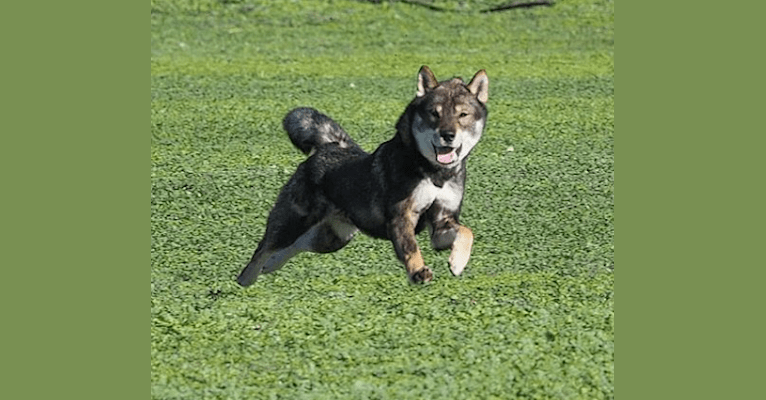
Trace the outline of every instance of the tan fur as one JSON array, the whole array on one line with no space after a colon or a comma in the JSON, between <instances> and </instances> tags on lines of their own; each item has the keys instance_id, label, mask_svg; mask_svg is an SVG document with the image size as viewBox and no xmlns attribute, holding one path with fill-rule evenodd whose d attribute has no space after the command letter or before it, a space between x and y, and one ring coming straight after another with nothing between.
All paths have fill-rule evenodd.
<instances>
[{"instance_id":1,"label":"tan fur","mask_svg":"<svg viewBox=\"0 0 766 400\"><path fill-rule=\"evenodd\" d=\"M449 259L450 270L455 275L460 275L467 264L470 257L473 241L473 234L471 230L465 226L459 225L456 237L452 245L451 252Z\"/></svg>"},{"instance_id":2,"label":"tan fur","mask_svg":"<svg viewBox=\"0 0 766 400\"><path fill-rule=\"evenodd\" d=\"M415 209L416 205L412 198L407 198L398 204L397 208L400 210L399 215L391 226L391 233L392 239L397 256L404 265L410 279L414 283L431 281L432 275L430 269L425 264L420 250L416 240L415 226L420 215Z\"/></svg>"}]
</instances>

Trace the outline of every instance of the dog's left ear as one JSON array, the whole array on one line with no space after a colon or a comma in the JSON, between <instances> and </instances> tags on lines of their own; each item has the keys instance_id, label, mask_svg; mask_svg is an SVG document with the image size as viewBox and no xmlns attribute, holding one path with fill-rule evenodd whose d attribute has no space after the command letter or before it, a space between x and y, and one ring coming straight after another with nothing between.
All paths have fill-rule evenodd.
<instances>
[{"instance_id":1,"label":"dog's left ear","mask_svg":"<svg viewBox=\"0 0 766 400\"><path fill-rule=\"evenodd\" d=\"M439 84L433 73L427 66L423 65L420 70L418 74L418 84L416 97L421 97L425 95L426 91L434 88Z\"/></svg>"},{"instance_id":2,"label":"dog's left ear","mask_svg":"<svg viewBox=\"0 0 766 400\"><path fill-rule=\"evenodd\" d=\"M467 86L470 92L476 96L481 103L485 104L488 100L488 78L484 69L478 71Z\"/></svg>"}]
</instances>

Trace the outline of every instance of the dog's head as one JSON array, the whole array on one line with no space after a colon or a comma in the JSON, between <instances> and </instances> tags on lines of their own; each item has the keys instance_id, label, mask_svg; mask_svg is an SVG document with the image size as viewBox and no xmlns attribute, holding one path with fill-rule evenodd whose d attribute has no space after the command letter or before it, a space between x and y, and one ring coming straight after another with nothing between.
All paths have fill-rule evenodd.
<instances>
[{"instance_id":1,"label":"dog's head","mask_svg":"<svg viewBox=\"0 0 766 400\"><path fill-rule=\"evenodd\" d=\"M416 99L410 105L410 132L419 152L434 165L447 168L453 168L460 165L480 139L487 117L486 103L488 99L488 79L485 70L478 71L469 83L465 84L460 78L438 82L432 72L426 65L419 70Z\"/></svg>"}]
</instances>

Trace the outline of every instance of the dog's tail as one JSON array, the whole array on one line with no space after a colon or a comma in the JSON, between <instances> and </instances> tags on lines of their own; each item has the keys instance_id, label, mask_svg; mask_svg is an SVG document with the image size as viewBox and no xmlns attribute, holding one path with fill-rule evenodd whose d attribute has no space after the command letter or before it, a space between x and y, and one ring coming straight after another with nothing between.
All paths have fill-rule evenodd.
<instances>
[{"instance_id":1,"label":"dog's tail","mask_svg":"<svg viewBox=\"0 0 766 400\"><path fill-rule=\"evenodd\" d=\"M329 117L312 108L296 108L288 113L283 120L283 126L286 131L292 143L305 154L309 154L314 149L322 144L337 143L341 148L354 147L358 147L344 130L334 121Z\"/></svg>"}]
</instances>

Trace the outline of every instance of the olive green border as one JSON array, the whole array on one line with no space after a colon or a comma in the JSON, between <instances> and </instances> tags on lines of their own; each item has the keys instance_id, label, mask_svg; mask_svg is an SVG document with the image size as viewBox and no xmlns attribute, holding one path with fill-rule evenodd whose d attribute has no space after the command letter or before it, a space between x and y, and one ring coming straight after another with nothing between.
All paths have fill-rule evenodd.
<instances>
[{"instance_id":1,"label":"olive green border","mask_svg":"<svg viewBox=\"0 0 766 400\"><path fill-rule=\"evenodd\" d=\"M108 396L102 398L136 399L149 397L150 351L149 318L146 295L149 290L150 267L148 250L150 239L147 235L150 230L147 173L149 169L149 126L147 60L147 45L149 41L147 4L126 2L94 6L99 13L85 18L95 20L92 35L102 32L108 33L95 40L89 51L101 62L86 74L96 93L86 99L97 111L88 114L93 116L88 143L94 144L84 149L93 163L88 168L95 174L86 185L98 201L85 207L94 211L91 216L94 226L104 229L89 233L99 245L90 247L94 263L88 268L87 287L97 287L104 301L89 299L96 306L92 320L100 334L88 341L93 344L94 365L88 365L98 379L89 380L96 390Z\"/></svg>"},{"instance_id":2,"label":"olive green border","mask_svg":"<svg viewBox=\"0 0 766 400\"><path fill-rule=\"evenodd\" d=\"M148 286L147 149L146 61L147 47L147 5L136 3L46 3L12 4L4 10L6 39L13 43L5 51L3 145L4 192L5 204L3 231L8 234L4 247L5 294L3 303L10 310L3 324L6 333L4 363L10 372L5 375L3 393L5 398L146 398L149 393L149 337L145 294Z\"/></svg>"},{"instance_id":3,"label":"olive green border","mask_svg":"<svg viewBox=\"0 0 766 400\"><path fill-rule=\"evenodd\" d=\"M34 3L10 3L3 10L4 53L2 157L4 210L3 217L3 278L4 330L3 363L6 367L2 392L5 398L144 398L148 393L148 345L145 291L147 287L146 148L147 136L145 79L146 32L139 21L146 21L146 5L128 3Z\"/></svg>"},{"instance_id":4,"label":"olive green border","mask_svg":"<svg viewBox=\"0 0 766 400\"><path fill-rule=\"evenodd\" d=\"M762 198L753 184L763 181L763 167L759 164L762 132L760 89L753 79L762 75L752 49L758 48L757 19L760 11L708 2L650 4L625 2L616 7L616 125L615 129L616 193L616 341L615 392L618 399L678 398L748 398L757 383L758 359L752 348L760 342L753 319L759 313L758 278L749 274L760 269L761 259L753 254L762 240Z\"/></svg>"}]
</instances>

